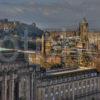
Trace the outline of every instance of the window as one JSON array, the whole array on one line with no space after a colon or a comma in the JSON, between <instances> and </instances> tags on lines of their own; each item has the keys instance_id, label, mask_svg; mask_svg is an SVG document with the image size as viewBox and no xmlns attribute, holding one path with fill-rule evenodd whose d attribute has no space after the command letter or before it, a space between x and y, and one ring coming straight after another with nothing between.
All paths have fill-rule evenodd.
<instances>
[{"instance_id":1,"label":"window","mask_svg":"<svg viewBox=\"0 0 100 100\"><path fill-rule=\"evenodd\" d=\"M70 90L72 90L72 86L73 86L71 82L70 86Z\"/></svg>"},{"instance_id":2,"label":"window","mask_svg":"<svg viewBox=\"0 0 100 100\"><path fill-rule=\"evenodd\" d=\"M51 88L51 93L55 92L54 91L54 88L52 86Z\"/></svg>"},{"instance_id":3,"label":"window","mask_svg":"<svg viewBox=\"0 0 100 100\"><path fill-rule=\"evenodd\" d=\"M79 82L79 86L81 87L81 82Z\"/></svg>"},{"instance_id":4,"label":"window","mask_svg":"<svg viewBox=\"0 0 100 100\"><path fill-rule=\"evenodd\" d=\"M97 73L94 73L94 76L97 76Z\"/></svg>"},{"instance_id":5,"label":"window","mask_svg":"<svg viewBox=\"0 0 100 100\"><path fill-rule=\"evenodd\" d=\"M50 86L53 82L53 80L50 80Z\"/></svg>"},{"instance_id":6,"label":"window","mask_svg":"<svg viewBox=\"0 0 100 100\"><path fill-rule=\"evenodd\" d=\"M87 83L87 85L90 85L90 80L88 80Z\"/></svg>"},{"instance_id":7,"label":"window","mask_svg":"<svg viewBox=\"0 0 100 100\"><path fill-rule=\"evenodd\" d=\"M98 83L98 79L96 79L96 83Z\"/></svg>"},{"instance_id":8,"label":"window","mask_svg":"<svg viewBox=\"0 0 100 100\"><path fill-rule=\"evenodd\" d=\"M94 79L93 80L92 78L91 83L94 84Z\"/></svg>"},{"instance_id":9,"label":"window","mask_svg":"<svg viewBox=\"0 0 100 100\"><path fill-rule=\"evenodd\" d=\"M84 81L83 84L83 86L86 86L86 81Z\"/></svg>"},{"instance_id":10,"label":"window","mask_svg":"<svg viewBox=\"0 0 100 100\"><path fill-rule=\"evenodd\" d=\"M65 82L66 82L66 78L67 77L63 76L62 81Z\"/></svg>"},{"instance_id":11,"label":"window","mask_svg":"<svg viewBox=\"0 0 100 100\"><path fill-rule=\"evenodd\" d=\"M55 77L53 80L53 84L56 84L57 83L57 79Z\"/></svg>"},{"instance_id":12,"label":"window","mask_svg":"<svg viewBox=\"0 0 100 100\"><path fill-rule=\"evenodd\" d=\"M75 82L74 86L77 90L78 84L79 83L76 83Z\"/></svg>"},{"instance_id":13,"label":"window","mask_svg":"<svg viewBox=\"0 0 100 100\"><path fill-rule=\"evenodd\" d=\"M71 77L68 77L68 81L71 81Z\"/></svg>"},{"instance_id":14,"label":"window","mask_svg":"<svg viewBox=\"0 0 100 100\"><path fill-rule=\"evenodd\" d=\"M66 86L65 84L65 88L68 89L68 83Z\"/></svg>"},{"instance_id":15,"label":"window","mask_svg":"<svg viewBox=\"0 0 100 100\"><path fill-rule=\"evenodd\" d=\"M77 79L75 75L74 78L75 81Z\"/></svg>"},{"instance_id":16,"label":"window","mask_svg":"<svg viewBox=\"0 0 100 100\"><path fill-rule=\"evenodd\" d=\"M45 89L45 95L47 93L48 95L49 92L49 88L47 86Z\"/></svg>"},{"instance_id":17,"label":"window","mask_svg":"<svg viewBox=\"0 0 100 100\"><path fill-rule=\"evenodd\" d=\"M58 83L61 83L62 81L63 80L59 77L58 79Z\"/></svg>"}]
</instances>

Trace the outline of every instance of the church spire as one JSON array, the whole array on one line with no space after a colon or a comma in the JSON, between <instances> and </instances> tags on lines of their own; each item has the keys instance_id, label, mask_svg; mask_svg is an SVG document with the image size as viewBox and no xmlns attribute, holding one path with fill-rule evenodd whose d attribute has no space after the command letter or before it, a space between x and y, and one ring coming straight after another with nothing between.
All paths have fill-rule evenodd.
<instances>
[{"instance_id":1,"label":"church spire","mask_svg":"<svg viewBox=\"0 0 100 100\"><path fill-rule=\"evenodd\" d=\"M86 47L88 40L88 23L86 18L83 18L83 19L80 24L79 28L80 30L79 29L80 33L79 31L81 39L81 40L83 43L83 45L84 43L86 48L87 46Z\"/></svg>"}]
</instances>

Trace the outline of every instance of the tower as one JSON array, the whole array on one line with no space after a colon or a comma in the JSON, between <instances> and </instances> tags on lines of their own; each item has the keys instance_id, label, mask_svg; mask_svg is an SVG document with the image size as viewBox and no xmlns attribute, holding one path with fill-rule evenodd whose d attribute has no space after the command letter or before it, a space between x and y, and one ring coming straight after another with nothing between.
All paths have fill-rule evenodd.
<instances>
[{"instance_id":1,"label":"tower","mask_svg":"<svg viewBox=\"0 0 100 100\"><path fill-rule=\"evenodd\" d=\"M80 36L83 46L83 48L88 48L88 23L85 17L80 24L79 26L79 30Z\"/></svg>"},{"instance_id":2,"label":"tower","mask_svg":"<svg viewBox=\"0 0 100 100\"><path fill-rule=\"evenodd\" d=\"M42 38L42 51L41 51L43 56L45 56L45 35L43 33Z\"/></svg>"}]
</instances>

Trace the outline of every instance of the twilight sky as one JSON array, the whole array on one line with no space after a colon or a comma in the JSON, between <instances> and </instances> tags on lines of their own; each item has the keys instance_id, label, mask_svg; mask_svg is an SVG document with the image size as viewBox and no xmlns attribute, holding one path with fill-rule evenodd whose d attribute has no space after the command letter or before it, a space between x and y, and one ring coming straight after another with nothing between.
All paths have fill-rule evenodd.
<instances>
[{"instance_id":1,"label":"twilight sky","mask_svg":"<svg viewBox=\"0 0 100 100\"><path fill-rule=\"evenodd\" d=\"M81 21L83 17L86 17L89 23L91 28L100 28L100 0L0 0L0 19L5 18L9 18L11 20L17 20L28 23L36 22L39 27L43 28L50 27L48 28L59 27L57 28L62 27L60 28L67 27L76 27L80 21Z\"/></svg>"}]
</instances>

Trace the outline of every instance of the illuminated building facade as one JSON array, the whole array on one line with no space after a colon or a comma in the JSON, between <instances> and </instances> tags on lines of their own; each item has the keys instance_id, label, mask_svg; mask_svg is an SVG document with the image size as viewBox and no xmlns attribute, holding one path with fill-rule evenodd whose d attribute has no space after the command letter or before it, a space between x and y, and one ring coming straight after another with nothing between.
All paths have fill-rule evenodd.
<instances>
[{"instance_id":1,"label":"illuminated building facade","mask_svg":"<svg viewBox=\"0 0 100 100\"><path fill-rule=\"evenodd\" d=\"M89 32L88 28L88 24L85 18L80 25L79 32L71 31L73 32L64 32L58 31L60 32L54 32L50 34L46 33L47 34L43 34L42 39L37 39L36 42L37 43L41 42L42 45L40 53L37 49L35 52L25 51L16 51L19 55L17 59L14 62L10 63L6 63L0 62L0 100L79 100L86 100L93 99L90 97L88 98L89 95L93 95L91 96L94 97L93 94L97 94L100 93L100 74L97 70L96 68L92 68L90 64L90 67L85 65L89 65L87 62L85 63L86 58L88 54L87 50L91 50L91 45L92 43L99 44L99 32L95 37L89 34L92 32ZM95 61L97 65L95 65L95 67L99 67L99 59ZM97 44L97 49L92 51L98 51L99 47ZM5 51L4 54L9 54L9 51ZM62 63L66 63L63 66L62 68ZM97 56L97 53L93 55ZM80 66L82 62L83 66ZM52 67L52 65L56 65Z\"/></svg>"},{"instance_id":2,"label":"illuminated building facade","mask_svg":"<svg viewBox=\"0 0 100 100\"><path fill-rule=\"evenodd\" d=\"M99 97L93 95L96 94L100 93L100 75L98 71L96 70L99 68L99 64L97 64L97 62L99 63L100 62L99 59L94 61L92 60L88 63L85 59L89 57L85 55L87 55L91 56L94 55L93 58L96 58L94 57L98 55L93 53L97 53L98 53L99 47L100 34L94 34L97 32L89 32L88 25L88 23L86 19L84 19L80 24L79 28L79 32L68 32L54 31L50 32L50 36L46 37L46 41L44 36L44 38L42 38L43 45L42 46L42 54L45 55L45 61L52 64L53 63L54 65L55 61L56 63L55 56L59 55L60 60L57 61L61 63L62 63L62 59L66 62L65 66L63 68L59 69L60 68L56 68L49 70L45 70L44 72L40 72L40 74L36 82L36 95L35 99L38 100L91 100L93 97L99 99ZM95 48L97 49L92 49L91 44L98 46ZM51 45L47 45L50 43L51 43ZM46 54L46 50L48 51ZM93 52L91 51L93 50L95 52ZM95 68L93 67L97 67L97 69ZM89 97L87 96L92 95ZM52 38L52 39L49 38L53 37ZM51 46L50 47L50 48L47 47ZM63 56L62 54L63 52Z\"/></svg>"},{"instance_id":3,"label":"illuminated building facade","mask_svg":"<svg viewBox=\"0 0 100 100\"><path fill-rule=\"evenodd\" d=\"M3 19L5 20L0 20L0 30L9 31L10 30L14 30L16 26L16 22L8 21L8 19Z\"/></svg>"},{"instance_id":4,"label":"illuminated building facade","mask_svg":"<svg viewBox=\"0 0 100 100\"><path fill-rule=\"evenodd\" d=\"M81 100L82 97L84 97L95 94L98 94L100 91L100 73L94 68L83 68L71 69L65 68L61 69L45 70L41 69L41 66L39 65L35 65L28 62L27 53L31 53L29 52L28 52L20 51L22 52L16 51L19 54L14 62L10 63L5 63L1 62L0 65L0 100L67 100L74 100L78 99ZM11 54L14 52L12 51L7 50L7 51L2 52L7 55L7 54ZM85 100L89 100L88 97L86 98L88 99L82 99Z\"/></svg>"},{"instance_id":5,"label":"illuminated building facade","mask_svg":"<svg viewBox=\"0 0 100 100\"><path fill-rule=\"evenodd\" d=\"M95 69L87 69L83 70L81 69L77 69L79 70L74 70L70 71L66 70L50 72L45 73L44 76L40 77L37 81L37 89L36 100L79 100L77 99L82 100L91 100L93 96L91 97L87 97L90 95L92 95L100 92L100 76Z\"/></svg>"}]
</instances>

